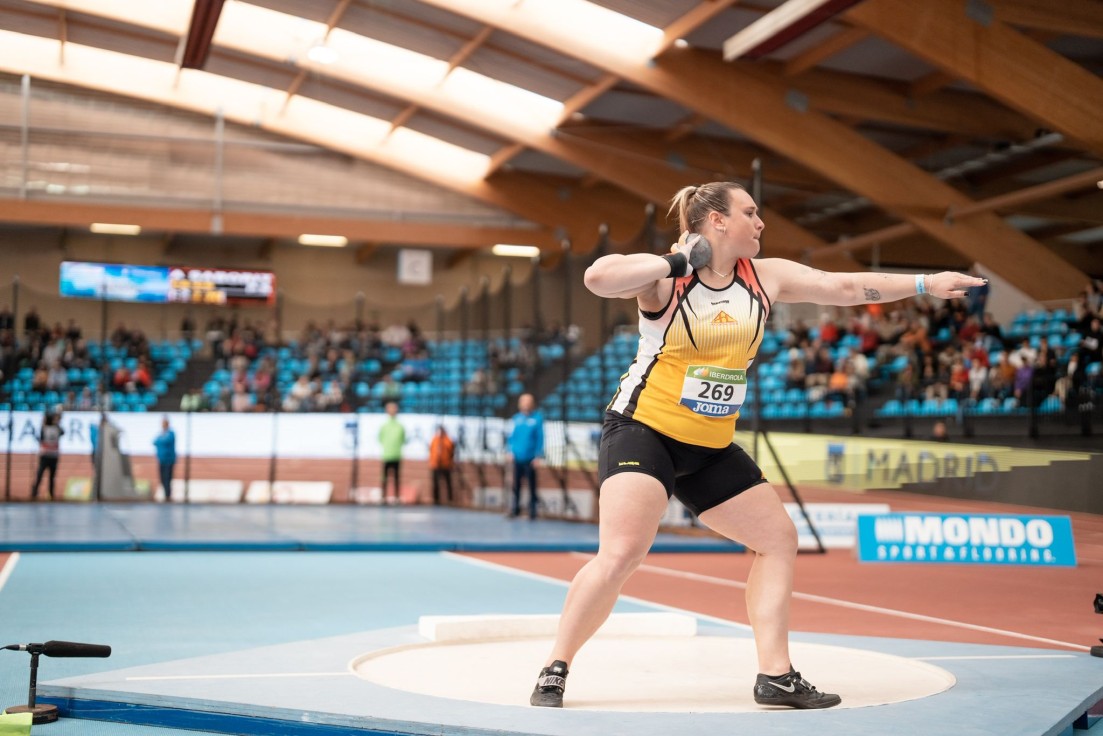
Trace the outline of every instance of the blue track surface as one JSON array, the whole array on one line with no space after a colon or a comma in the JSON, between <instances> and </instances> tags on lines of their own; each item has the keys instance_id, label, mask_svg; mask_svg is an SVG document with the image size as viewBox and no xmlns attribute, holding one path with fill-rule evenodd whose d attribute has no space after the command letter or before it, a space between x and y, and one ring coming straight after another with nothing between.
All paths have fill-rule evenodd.
<instances>
[{"instance_id":1,"label":"blue track surface","mask_svg":"<svg viewBox=\"0 0 1103 736\"><path fill-rule=\"evenodd\" d=\"M446 508L412 507L197 505L146 504L0 504L0 551L85 551L170 550L199 551L597 551L598 527L592 523L551 520L505 520L499 514ZM658 552L740 552L742 547L721 538L659 533L652 550Z\"/></svg>"}]
</instances>

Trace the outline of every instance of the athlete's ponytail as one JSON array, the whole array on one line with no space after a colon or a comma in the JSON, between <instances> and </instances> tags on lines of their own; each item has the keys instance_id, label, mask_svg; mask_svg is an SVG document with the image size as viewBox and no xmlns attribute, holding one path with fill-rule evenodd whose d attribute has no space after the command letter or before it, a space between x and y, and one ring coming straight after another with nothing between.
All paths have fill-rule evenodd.
<instances>
[{"instance_id":1,"label":"athlete's ponytail","mask_svg":"<svg viewBox=\"0 0 1103 736\"><path fill-rule=\"evenodd\" d=\"M686 186L679 190L672 199L668 213L668 217L677 212L679 232L699 232L698 228L711 211L717 211L725 215L730 214L729 199L729 192L734 189L745 189L737 182L714 182L696 186Z\"/></svg>"}]
</instances>

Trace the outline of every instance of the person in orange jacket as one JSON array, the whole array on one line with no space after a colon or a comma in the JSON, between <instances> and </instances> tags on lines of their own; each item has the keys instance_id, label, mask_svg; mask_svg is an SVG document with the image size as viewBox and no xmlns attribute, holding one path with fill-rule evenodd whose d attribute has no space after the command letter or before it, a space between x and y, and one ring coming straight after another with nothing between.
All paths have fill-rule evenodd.
<instances>
[{"instance_id":1,"label":"person in orange jacket","mask_svg":"<svg viewBox=\"0 0 1103 736\"><path fill-rule=\"evenodd\" d=\"M446 486L447 492L446 503L451 504L453 500L452 472L454 465L454 457L455 445L443 425L438 425L437 430L431 441L429 449L429 466L432 472L433 505L441 505L441 485Z\"/></svg>"}]
</instances>

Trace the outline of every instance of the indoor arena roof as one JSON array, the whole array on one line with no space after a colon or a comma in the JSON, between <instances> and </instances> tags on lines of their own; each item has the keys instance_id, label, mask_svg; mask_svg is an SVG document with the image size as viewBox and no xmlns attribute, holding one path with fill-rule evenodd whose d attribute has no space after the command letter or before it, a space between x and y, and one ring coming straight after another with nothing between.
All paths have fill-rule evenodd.
<instances>
[{"instance_id":1,"label":"indoor arena roof","mask_svg":"<svg viewBox=\"0 0 1103 736\"><path fill-rule=\"evenodd\" d=\"M664 203L682 185L720 179L750 180L754 160L760 161L768 251L826 267L985 265L1040 300L1072 295L1103 270L1103 6L1095 0L387 0L0 0L0 145L5 151L0 190L0 221L71 225L137 211L148 230L238 237L285 238L305 228L342 234L365 253L381 244L413 243L470 253L496 242L528 242L557 253L566 239L577 253L592 251L605 224L615 245L637 241L655 204L656 229L669 232ZM131 131L127 167L97 178L105 164L76 133L99 124ZM221 142L253 146L254 178L233 191L234 154L187 156L203 119ZM149 197L166 165L216 176L219 194L185 198L185 181L166 183L164 196Z\"/></svg>"}]
</instances>

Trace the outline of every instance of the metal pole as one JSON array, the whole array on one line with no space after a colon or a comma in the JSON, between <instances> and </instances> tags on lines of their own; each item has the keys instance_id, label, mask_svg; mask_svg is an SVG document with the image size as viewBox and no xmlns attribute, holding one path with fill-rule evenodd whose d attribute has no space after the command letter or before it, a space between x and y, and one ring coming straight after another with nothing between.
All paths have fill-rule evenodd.
<instances>
[{"instance_id":1,"label":"metal pole","mask_svg":"<svg viewBox=\"0 0 1103 736\"><path fill-rule=\"evenodd\" d=\"M603 394L609 394L606 390L607 382L606 376L607 362L607 352L606 347L611 337L609 325L609 299L599 298L599 334L597 343L599 346L598 357L600 376L600 383ZM609 229L607 224L603 223L599 228L599 240L596 250L596 258L606 255L608 249L609 239L608 233ZM599 424L603 421L603 417L600 417Z\"/></svg>"},{"instance_id":2,"label":"metal pole","mask_svg":"<svg viewBox=\"0 0 1103 736\"><path fill-rule=\"evenodd\" d=\"M223 108L219 106L216 111L215 126L215 184L212 214L211 231L215 234L221 234L223 230L224 169L225 120Z\"/></svg>"},{"instance_id":3,"label":"metal pole","mask_svg":"<svg viewBox=\"0 0 1103 736\"><path fill-rule=\"evenodd\" d=\"M465 285L461 290L459 305L459 311L460 323L459 336L461 379L464 383L461 387L460 416L466 416L469 403L469 395L466 389L466 382L470 377L468 373L467 348L468 322L468 291Z\"/></svg>"},{"instance_id":4,"label":"metal pole","mask_svg":"<svg viewBox=\"0 0 1103 736\"><path fill-rule=\"evenodd\" d=\"M30 94L30 76L25 74L21 77L21 96L22 100L21 121L21 168L20 199L26 199L28 194L29 162L29 136Z\"/></svg>"},{"instance_id":5,"label":"metal pole","mask_svg":"<svg viewBox=\"0 0 1103 736\"><path fill-rule=\"evenodd\" d=\"M277 454L278 424L279 410L273 406L272 413L272 429L271 440L272 448L269 466L269 475L268 479L269 485L269 495L268 504L273 503L275 495L274 491L274 487L276 476Z\"/></svg>"},{"instance_id":6,"label":"metal pole","mask_svg":"<svg viewBox=\"0 0 1103 736\"><path fill-rule=\"evenodd\" d=\"M192 427L192 420L193 410L189 408L186 414L186 426L185 431L186 442L184 464L184 503L188 505L190 494L190 465L191 457Z\"/></svg>"},{"instance_id":7,"label":"metal pole","mask_svg":"<svg viewBox=\"0 0 1103 736\"><path fill-rule=\"evenodd\" d=\"M5 500L10 502L11 486L12 449L14 432L14 402L9 400L8 427L7 460L5 472ZM18 316L18 303L20 278L16 274L13 278L13 325L12 330L13 348L18 348L18 331L19 327Z\"/></svg>"},{"instance_id":8,"label":"metal pole","mask_svg":"<svg viewBox=\"0 0 1103 736\"><path fill-rule=\"evenodd\" d=\"M357 413L353 413L353 421L349 423L349 428L352 432L352 464L350 486L347 496L351 502L354 498L354 494L359 484L359 448L360 426L360 415Z\"/></svg>"},{"instance_id":9,"label":"metal pole","mask_svg":"<svg viewBox=\"0 0 1103 736\"><path fill-rule=\"evenodd\" d=\"M441 366L441 348L444 337L445 320L444 301L443 296L439 295L436 298L436 339L433 350L434 355L432 355L434 367L439 370ZM439 418L444 415L446 407L445 398L442 391L433 391L433 402L435 411Z\"/></svg>"},{"instance_id":10,"label":"metal pole","mask_svg":"<svg viewBox=\"0 0 1103 736\"><path fill-rule=\"evenodd\" d=\"M752 419L753 442L752 449L752 457L757 463L759 458L759 441L760 435L764 430L762 418L762 394L763 388L758 380L758 361L756 360L753 366L753 377L755 389L753 402L754 408ZM755 158L752 163L751 195L758 207L762 208L761 195L761 162L760 158Z\"/></svg>"},{"instance_id":11,"label":"metal pole","mask_svg":"<svg viewBox=\"0 0 1103 736\"><path fill-rule=\"evenodd\" d=\"M511 332L512 328L512 298L511 269L508 265L503 268L503 278L501 291L502 301L502 306L503 324L502 328L504 337L503 347L510 355L515 357L518 354L513 349Z\"/></svg>"},{"instance_id":12,"label":"metal pole","mask_svg":"<svg viewBox=\"0 0 1103 736\"><path fill-rule=\"evenodd\" d=\"M105 446L106 434L104 425L107 419L107 402L110 383L106 375L110 369L110 363L106 359L106 347L108 343L108 307L107 300L108 288L105 280L102 286L101 299L101 358L103 362L100 373L101 389L100 393L101 423L98 442L98 454L96 458L96 477L93 485L95 490L94 497L97 502L102 501L103 463L105 452Z\"/></svg>"}]
</instances>

